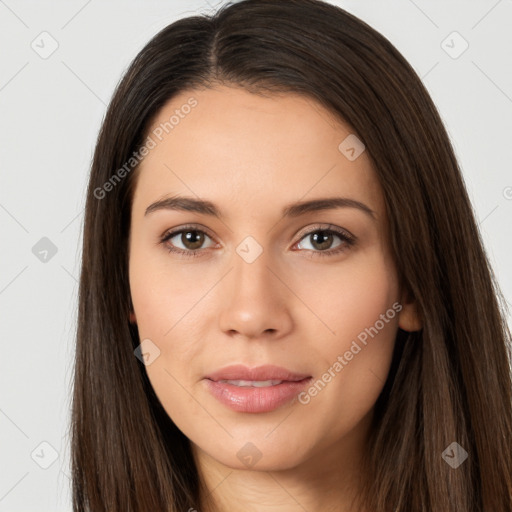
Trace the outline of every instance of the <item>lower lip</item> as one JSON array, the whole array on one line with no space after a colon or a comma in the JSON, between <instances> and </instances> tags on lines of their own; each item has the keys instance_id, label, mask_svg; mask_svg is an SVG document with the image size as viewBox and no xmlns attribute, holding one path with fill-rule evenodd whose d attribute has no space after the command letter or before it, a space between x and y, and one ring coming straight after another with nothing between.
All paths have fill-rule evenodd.
<instances>
[{"instance_id":1,"label":"lower lip","mask_svg":"<svg viewBox=\"0 0 512 512\"><path fill-rule=\"evenodd\" d=\"M227 383L216 382L209 379L205 379L208 389L212 395L225 405L238 412L255 413L259 413L270 412L291 401L305 388L312 379L312 376L296 382L286 381L274 386L262 387L238 386Z\"/></svg>"}]
</instances>

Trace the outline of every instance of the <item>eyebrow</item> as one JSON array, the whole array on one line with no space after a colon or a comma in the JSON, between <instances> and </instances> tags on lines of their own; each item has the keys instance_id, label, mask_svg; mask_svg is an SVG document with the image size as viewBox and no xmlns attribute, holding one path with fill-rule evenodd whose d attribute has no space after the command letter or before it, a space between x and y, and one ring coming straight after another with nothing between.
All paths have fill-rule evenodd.
<instances>
[{"instance_id":1,"label":"eyebrow","mask_svg":"<svg viewBox=\"0 0 512 512\"><path fill-rule=\"evenodd\" d=\"M284 207L282 211L282 217L289 218L294 218L312 212L343 208L356 208L363 212L375 220L377 214L365 204L354 199L339 197L330 197L298 202L290 204ZM223 216L219 208L211 201L184 196L175 196L156 201L146 208L145 216L153 212L160 210L166 210L189 211L222 219Z\"/></svg>"}]
</instances>

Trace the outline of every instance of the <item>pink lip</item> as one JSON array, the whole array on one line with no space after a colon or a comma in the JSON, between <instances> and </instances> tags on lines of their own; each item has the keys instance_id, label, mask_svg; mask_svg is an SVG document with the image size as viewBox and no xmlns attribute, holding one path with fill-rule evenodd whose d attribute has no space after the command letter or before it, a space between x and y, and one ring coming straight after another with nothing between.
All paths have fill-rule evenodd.
<instances>
[{"instance_id":1,"label":"pink lip","mask_svg":"<svg viewBox=\"0 0 512 512\"><path fill-rule=\"evenodd\" d=\"M238 412L255 413L269 412L293 400L308 384L313 379L310 375L295 373L280 367L268 365L251 369L241 365L237 365L224 368L209 375L205 380L207 388L212 395L225 405ZM227 383L217 382L221 380L283 380L281 384L265 387L242 387Z\"/></svg>"},{"instance_id":2,"label":"pink lip","mask_svg":"<svg viewBox=\"0 0 512 512\"><path fill-rule=\"evenodd\" d=\"M225 380L261 380L259 381L270 380L297 381L310 377L310 375L293 372L284 368L272 365L268 365L252 368L242 365L231 365L223 368L204 377L212 381Z\"/></svg>"}]
</instances>

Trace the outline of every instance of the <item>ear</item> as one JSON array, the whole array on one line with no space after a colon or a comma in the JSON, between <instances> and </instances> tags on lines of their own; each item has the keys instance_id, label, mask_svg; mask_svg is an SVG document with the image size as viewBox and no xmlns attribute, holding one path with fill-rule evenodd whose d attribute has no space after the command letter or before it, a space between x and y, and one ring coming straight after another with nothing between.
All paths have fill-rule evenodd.
<instances>
[{"instance_id":1,"label":"ear","mask_svg":"<svg viewBox=\"0 0 512 512\"><path fill-rule=\"evenodd\" d=\"M132 311L130 311L130 313L129 317L130 323L135 324L136 324L136 317L134 312Z\"/></svg>"},{"instance_id":2,"label":"ear","mask_svg":"<svg viewBox=\"0 0 512 512\"><path fill-rule=\"evenodd\" d=\"M399 313L398 318L398 325L402 330L410 332L422 330L423 323L419 313L416 300L413 298L411 293L406 290L402 293L402 296L400 302L402 308Z\"/></svg>"}]
</instances>

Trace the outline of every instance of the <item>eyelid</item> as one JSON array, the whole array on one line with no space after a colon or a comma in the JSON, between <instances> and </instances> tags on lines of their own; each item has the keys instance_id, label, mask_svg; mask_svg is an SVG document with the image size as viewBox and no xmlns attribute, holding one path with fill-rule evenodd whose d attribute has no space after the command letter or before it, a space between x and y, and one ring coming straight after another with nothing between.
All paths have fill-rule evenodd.
<instances>
[{"instance_id":1,"label":"eyelid","mask_svg":"<svg viewBox=\"0 0 512 512\"><path fill-rule=\"evenodd\" d=\"M336 233L345 235L348 238L355 241L356 237L351 233L347 230L338 226L328 223L319 223L313 226L314 227L309 226L298 232L294 237L299 237L299 241L305 236L313 233L317 231L332 231Z\"/></svg>"},{"instance_id":2,"label":"eyelid","mask_svg":"<svg viewBox=\"0 0 512 512\"><path fill-rule=\"evenodd\" d=\"M199 224L188 224L186 225L180 226L176 228L172 228L165 231L161 237L161 241L167 240L177 235L184 231L196 231L203 232L211 238L212 240L216 240L216 237L212 233L206 226Z\"/></svg>"}]
</instances>

